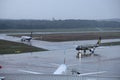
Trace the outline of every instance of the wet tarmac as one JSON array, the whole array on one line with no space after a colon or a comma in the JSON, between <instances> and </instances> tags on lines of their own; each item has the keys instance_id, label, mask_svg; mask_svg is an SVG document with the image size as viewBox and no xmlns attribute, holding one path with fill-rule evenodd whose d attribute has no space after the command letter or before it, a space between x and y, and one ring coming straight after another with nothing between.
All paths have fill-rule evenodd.
<instances>
[{"instance_id":1,"label":"wet tarmac","mask_svg":"<svg viewBox=\"0 0 120 80\"><path fill-rule=\"evenodd\" d=\"M96 40L77 41L61 42L50 42L33 40L31 42L32 47L33 46L44 48L49 50L50 51L38 52L31 52L19 54L4 55L0 55L0 65L4 66L3 67L0 71L0 76L5 76L6 78L6 80L24 80L25 77L28 80L30 80L29 78L31 77L31 80L37 80L41 79L44 80L57 80L55 79L60 80L58 79L66 80L69 78L73 80L73 79L78 80L120 80L120 46L109 46L103 47L101 46L97 48L96 47L95 54L98 54L98 56L93 56L81 58L76 58L77 51L75 49L76 45L81 44L86 44L91 43L89 44L94 44L98 41ZM54 71L58 68L59 65L64 63L64 59L66 60L66 64L68 68L67 72L63 75L55 76L57 75L52 75ZM81 73L101 72L104 72L100 74L92 74L85 76L79 77L75 75L72 75L72 70L75 70ZM0 39L8 40L11 41L20 42L20 38L7 36L3 34L1 36L0 34ZM105 39L107 40L102 40L102 42L120 41L120 39ZM40 74L35 75L31 73L28 73L28 71L39 73ZM17 78L21 78L20 79L16 79L16 77L18 75L18 77ZM24 44L28 44L30 43L26 43ZM33 78L35 79L32 79Z\"/></svg>"}]
</instances>

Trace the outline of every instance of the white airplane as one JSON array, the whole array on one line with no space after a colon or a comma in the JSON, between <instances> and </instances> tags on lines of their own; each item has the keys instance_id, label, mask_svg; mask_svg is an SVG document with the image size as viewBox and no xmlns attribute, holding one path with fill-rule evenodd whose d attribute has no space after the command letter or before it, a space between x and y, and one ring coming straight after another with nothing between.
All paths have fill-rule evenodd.
<instances>
[{"instance_id":1,"label":"white airplane","mask_svg":"<svg viewBox=\"0 0 120 80\"><path fill-rule=\"evenodd\" d=\"M78 64L66 65L66 61L65 52L64 55L64 63L62 64L61 65L52 63L52 65L57 66L59 67L51 74L56 75L61 75L66 73L68 68L68 67L77 65ZM75 70L71 70L72 74L73 76L73 74L77 74L79 76L85 75L89 75L96 74L105 73L106 71L93 72L89 73L85 73L81 74L79 71ZM32 71L23 70L19 70L19 71L32 74L43 74L45 73L41 73Z\"/></svg>"},{"instance_id":2,"label":"white airplane","mask_svg":"<svg viewBox=\"0 0 120 80\"><path fill-rule=\"evenodd\" d=\"M23 42L24 41L28 41L29 43L32 38L32 31L30 35L31 36L21 36L21 41Z\"/></svg>"},{"instance_id":3,"label":"white airplane","mask_svg":"<svg viewBox=\"0 0 120 80\"><path fill-rule=\"evenodd\" d=\"M66 64L63 64L59 65L59 67L51 74L56 75L61 75L66 73L67 69L67 65ZM71 70L73 76L73 74L76 74L78 76L83 76L88 75L99 74L107 72L105 71L100 71L96 72L84 73L81 74L81 73L75 70ZM23 70L19 70L19 71L32 74L43 74L45 73L41 73L32 71Z\"/></svg>"},{"instance_id":4,"label":"white airplane","mask_svg":"<svg viewBox=\"0 0 120 80\"><path fill-rule=\"evenodd\" d=\"M28 36L21 36L21 40L22 42L25 41L29 41L29 43L32 38L33 37Z\"/></svg>"}]
</instances>

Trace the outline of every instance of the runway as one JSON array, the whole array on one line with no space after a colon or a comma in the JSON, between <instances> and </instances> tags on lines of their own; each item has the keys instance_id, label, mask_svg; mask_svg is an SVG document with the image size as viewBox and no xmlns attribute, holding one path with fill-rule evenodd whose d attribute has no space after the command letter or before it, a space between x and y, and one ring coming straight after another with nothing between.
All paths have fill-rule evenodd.
<instances>
[{"instance_id":1,"label":"runway","mask_svg":"<svg viewBox=\"0 0 120 80\"><path fill-rule=\"evenodd\" d=\"M0 75L6 77L6 80L24 80L24 78L30 80L42 79L43 80L58 80L60 79L65 80L69 79L74 80L72 79L79 80L99 80L97 79L104 80L119 80L120 78L120 53L119 55L120 50L120 46L110 46L102 47L104 46L99 47L95 50L95 54L97 54L100 56L93 56L77 59L76 56L77 51L75 49L76 45L79 44L89 44L87 43L93 44L97 42L97 40L76 41L60 42L48 42L44 41L32 40L31 42L32 46L48 49L50 51L38 52L33 52L18 54L4 55L0 55L0 63L3 67L0 71ZM53 75L53 73L57 68L59 65L64 63L64 58L66 58L66 64L68 67L68 69L65 75ZM96 74L92 74L85 76L83 74L82 78L81 76L72 75L71 70L73 70L73 69L78 71L81 73L102 72L104 73ZM16 42L20 42L20 38L8 36L3 34L1 36L0 34L0 39L2 39ZM102 42L120 41L120 39L105 39L107 40L102 40ZM37 73L36 74L36 75L32 73L31 72ZM27 44L29 43L24 43Z\"/></svg>"}]
</instances>

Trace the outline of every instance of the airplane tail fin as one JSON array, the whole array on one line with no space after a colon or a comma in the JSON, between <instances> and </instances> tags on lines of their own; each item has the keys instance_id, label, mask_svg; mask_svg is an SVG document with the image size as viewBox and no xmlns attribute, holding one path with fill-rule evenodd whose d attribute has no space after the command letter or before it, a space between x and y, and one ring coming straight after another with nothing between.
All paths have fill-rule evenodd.
<instances>
[{"instance_id":1,"label":"airplane tail fin","mask_svg":"<svg viewBox=\"0 0 120 80\"><path fill-rule=\"evenodd\" d=\"M64 74L66 72L67 68L68 67L64 64L61 64L53 74L59 74L57 75L62 74Z\"/></svg>"},{"instance_id":2,"label":"airplane tail fin","mask_svg":"<svg viewBox=\"0 0 120 80\"><path fill-rule=\"evenodd\" d=\"M66 73L67 68L66 61L66 55L64 50L64 64L61 64L53 74L62 74Z\"/></svg>"},{"instance_id":3,"label":"airplane tail fin","mask_svg":"<svg viewBox=\"0 0 120 80\"><path fill-rule=\"evenodd\" d=\"M97 44L98 45L100 45L101 41L101 37L99 37Z\"/></svg>"}]
</instances>

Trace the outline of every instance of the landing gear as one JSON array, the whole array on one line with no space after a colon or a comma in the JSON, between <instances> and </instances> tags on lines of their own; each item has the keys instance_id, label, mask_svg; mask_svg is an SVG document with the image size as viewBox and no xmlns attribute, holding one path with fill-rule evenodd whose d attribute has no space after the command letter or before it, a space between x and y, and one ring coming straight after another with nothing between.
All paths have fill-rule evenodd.
<instances>
[{"instance_id":1,"label":"landing gear","mask_svg":"<svg viewBox=\"0 0 120 80\"><path fill-rule=\"evenodd\" d=\"M94 49L95 51L94 47L93 49L88 50L92 53L89 54L93 55L94 53Z\"/></svg>"},{"instance_id":2,"label":"landing gear","mask_svg":"<svg viewBox=\"0 0 120 80\"><path fill-rule=\"evenodd\" d=\"M76 58L81 58L82 56L81 50L80 52L79 50L76 56Z\"/></svg>"},{"instance_id":3,"label":"landing gear","mask_svg":"<svg viewBox=\"0 0 120 80\"><path fill-rule=\"evenodd\" d=\"M88 57L93 55L94 56L95 55L94 52L95 49L94 48L89 50L90 53L86 53L86 50L78 50L78 52L76 56L76 58Z\"/></svg>"}]
</instances>

